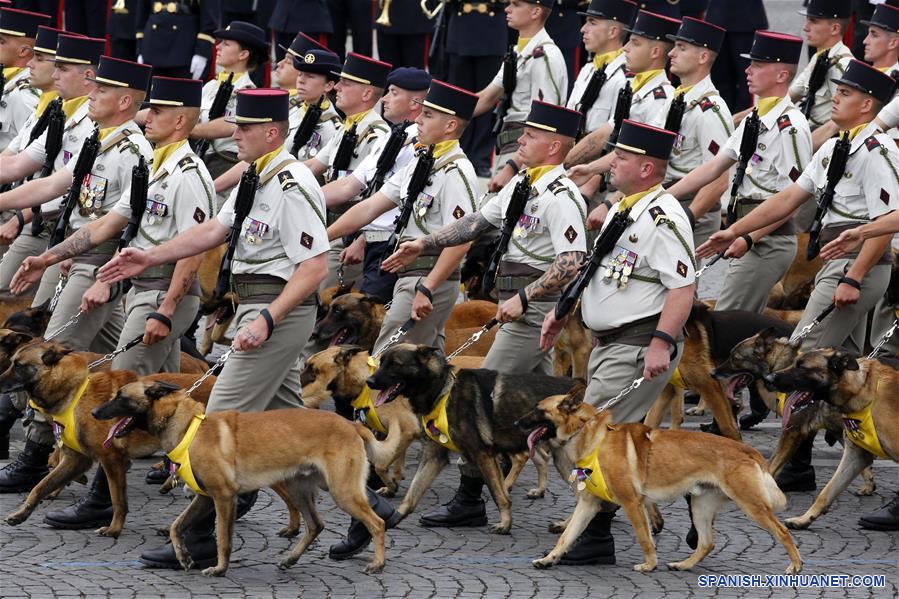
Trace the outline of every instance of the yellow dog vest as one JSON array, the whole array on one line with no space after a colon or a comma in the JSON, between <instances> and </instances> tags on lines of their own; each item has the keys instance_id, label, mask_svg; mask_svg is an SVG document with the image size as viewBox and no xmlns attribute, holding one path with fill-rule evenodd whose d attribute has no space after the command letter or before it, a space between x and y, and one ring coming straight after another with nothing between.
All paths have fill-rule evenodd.
<instances>
[{"instance_id":1,"label":"yellow dog vest","mask_svg":"<svg viewBox=\"0 0 899 599\"><path fill-rule=\"evenodd\" d=\"M367 384L363 384L363 387L360 393L353 401L351 405L354 409L355 418L372 430L384 434L388 433L383 425L379 418L374 404L371 397L371 390ZM373 358L369 356L368 363L370 374L374 374L377 365Z\"/></svg>"},{"instance_id":2,"label":"yellow dog vest","mask_svg":"<svg viewBox=\"0 0 899 599\"><path fill-rule=\"evenodd\" d=\"M173 450L166 455L176 468L175 473L185 484L195 492L205 496L205 492L201 490L193 473L190 461L189 449L198 431L200 425L205 418L205 414L196 414L193 417L183 438Z\"/></svg>"},{"instance_id":3,"label":"yellow dog vest","mask_svg":"<svg viewBox=\"0 0 899 599\"><path fill-rule=\"evenodd\" d=\"M433 410L428 414L422 417L421 421L425 432L429 438L452 451L459 452L458 448L453 442L448 431L448 420L446 412L446 407L456 375L452 374L448 388L441 396Z\"/></svg>"},{"instance_id":4,"label":"yellow dog vest","mask_svg":"<svg viewBox=\"0 0 899 599\"><path fill-rule=\"evenodd\" d=\"M884 451L879 441L874 425L872 413L872 404L862 410L848 414L843 417L843 427L847 437L857 446L882 459L888 459L887 455Z\"/></svg>"},{"instance_id":5,"label":"yellow dog vest","mask_svg":"<svg viewBox=\"0 0 899 599\"><path fill-rule=\"evenodd\" d=\"M686 389L687 386L678 368L676 368L670 380L670 384L678 389Z\"/></svg>"},{"instance_id":6,"label":"yellow dog vest","mask_svg":"<svg viewBox=\"0 0 899 599\"><path fill-rule=\"evenodd\" d=\"M88 376L83 382L70 403L59 414L50 414L46 412L31 400L29 403L32 408L41 413L51 418L54 434L58 443L67 447L79 453L84 454L77 438L74 410L87 389L90 381Z\"/></svg>"},{"instance_id":7,"label":"yellow dog vest","mask_svg":"<svg viewBox=\"0 0 899 599\"><path fill-rule=\"evenodd\" d=\"M569 478L570 482L580 481L584 486L578 485L578 490L585 488L592 494L601 499L608 502L615 503L608 488L601 470L598 457L599 447L597 447L589 456L578 461Z\"/></svg>"}]
</instances>

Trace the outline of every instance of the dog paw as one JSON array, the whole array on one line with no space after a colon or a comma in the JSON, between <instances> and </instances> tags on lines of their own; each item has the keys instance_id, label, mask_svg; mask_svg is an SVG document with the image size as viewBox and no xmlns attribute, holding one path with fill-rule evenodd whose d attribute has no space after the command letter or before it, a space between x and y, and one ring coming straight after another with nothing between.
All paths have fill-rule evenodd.
<instances>
[{"instance_id":1,"label":"dog paw","mask_svg":"<svg viewBox=\"0 0 899 599\"><path fill-rule=\"evenodd\" d=\"M372 562L367 565L364 569L365 574L378 574L382 572L384 568L384 563L376 563Z\"/></svg>"},{"instance_id":2,"label":"dog paw","mask_svg":"<svg viewBox=\"0 0 899 599\"><path fill-rule=\"evenodd\" d=\"M495 524L490 527L490 532L493 534L506 535L510 534L511 525Z\"/></svg>"},{"instance_id":3,"label":"dog paw","mask_svg":"<svg viewBox=\"0 0 899 599\"><path fill-rule=\"evenodd\" d=\"M396 488L392 487L384 486L375 491L377 494L383 497L390 498L395 497L396 493Z\"/></svg>"},{"instance_id":4,"label":"dog paw","mask_svg":"<svg viewBox=\"0 0 899 599\"><path fill-rule=\"evenodd\" d=\"M287 557L278 563L278 568L282 570L286 570L293 566L297 562L296 558Z\"/></svg>"},{"instance_id":5,"label":"dog paw","mask_svg":"<svg viewBox=\"0 0 899 599\"><path fill-rule=\"evenodd\" d=\"M865 483L854 493L856 496L863 497L872 495L876 489L876 485L873 483Z\"/></svg>"},{"instance_id":6,"label":"dog paw","mask_svg":"<svg viewBox=\"0 0 899 599\"><path fill-rule=\"evenodd\" d=\"M281 529L277 533L279 537L286 538L293 538L299 534L299 527L294 527L286 526Z\"/></svg>"},{"instance_id":7,"label":"dog paw","mask_svg":"<svg viewBox=\"0 0 899 599\"><path fill-rule=\"evenodd\" d=\"M692 407L685 410L685 413L692 416L701 416L705 415L706 411L704 408L696 407Z\"/></svg>"},{"instance_id":8,"label":"dog paw","mask_svg":"<svg viewBox=\"0 0 899 599\"><path fill-rule=\"evenodd\" d=\"M567 521L558 521L551 523L548 527L548 531L552 533L563 533L567 526Z\"/></svg>"},{"instance_id":9,"label":"dog paw","mask_svg":"<svg viewBox=\"0 0 899 599\"><path fill-rule=\"evenodd\" d=\"M217 576L221 576L227 571L227 566L214 566L202 570L202 574L208 577Z\"/></svg>"},{"instance_id":10,"label":"dog paw","mask_svg":"<svg viewBox=\"0 0 899 599\"><path fill-rule=\"evenodd\" d=\"M791 564L789 567L788 566L785 572L787 575L798 574L800 573L802 569L802 565L800 561L800 563L796 565Z\"/></svg>"},{"instance_id":11,"label":"dog paw","mask_svg":"<svg viewBox=\"0 0 899 599\"><path fill-rule=\"evenodd\" d=\"M530 499L539 499L545 497L545 489L535 488L527 491L526 497Z\"/></svg>"},{"instance_id":12,"label":"dog paw","mask_svg":"<svg viewBox=\"0 0 899 599\"><path fill-rule=\"evenodd\" d=\"M665 564L669 570L678 571L684 571L689 570L693 567L686 563L686 560L681 562L674 562Z\"/></svg>"},{"instance_id":13,"label":"dog paw","mask_svg":"<svg viewBox=\"0 0 899 599\"><path fill-rule=\"evenodd\" d=\"M95 531L98 535L107 537L118 538L121 532L121 528L114 528L110 526L100 528Z\"/></svg>"},{"instance_id":14,"label":"dog paw","mask_svg":"<svg viewBox=\"0 0 899 599\"><path fill-rule=\"evenodd\" d=\"M179 557L178 559L184 571L188 571L194 567L195 563L188 553L183 557Z\"/></svg>"},{"instance_id":15,"label":"dog paw","mask_svg":"<svg viewBox=\"0 0 899 599\"><path fill-rule=\"evenodd\" d=\"M6 517L6 523L12 526L15 526L22 523L27 519L28 515L27 513L18 512L11 514Z\"/></svg>"},{"instance_id":16,"label":"dog paw","mask_svg":"<svg viewBox=\"0 0 899 599\"><path fill-rule=\"evenodd\" d=\"M637 572L650 572L656 570L656 565L644 562L645 563L638 564L633 567L633 570Z\"/></svg>"},{"instance_id":17,"label":"dog paw","mask_svg":"<svg viewBox=\"0 0 899 599\"><path fill-rule=\"evenodd\" d=\"M808 528L811 524L811 520L801 517L797 517L793 518L787 518L784 522L787 528L795 530L803 530Z\"/></svg>"},{"instance_id":18,"label":"dog paw","mask_svg":"<svg viewBox=\"0 0 899 599\"><path fill-rule=\"evenodd\" d=\"M533 566L538 569L549 569L555 565L555 561L545 557L544 558L531 561Z\"/></svg>"}]
</instances>

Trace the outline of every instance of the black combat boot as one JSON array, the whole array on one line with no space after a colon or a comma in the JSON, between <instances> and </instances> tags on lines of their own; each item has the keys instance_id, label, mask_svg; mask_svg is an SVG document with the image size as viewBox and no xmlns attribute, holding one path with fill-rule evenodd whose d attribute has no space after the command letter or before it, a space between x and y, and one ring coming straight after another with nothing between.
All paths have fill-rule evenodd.
<instances>
[{"instance_id":1,"label":"black combat boot","mask_svg":"<svg viewBox=\"0 0 899 599\"><path fill-rule=\"evenodd\" d=\"M10 432L16 421L22 416L22 412L13 405L11 398L9 394L0 394L0 459L9 459L9 452Z\"/></svg>"},{"instance_id":2,"label":"black combat boot","mask_svg":"<svg viewBox=\"0 0 899 599\"><path fill-rule=\"evenodd\" d=\"M98 467L89 487L88 493L74 504L63 509L47 512L43 522L55 528L76 530L97 528L110 525L113 514L113 508L109 490L107 477L102 467Z\"/></svg>"},{"instance_id":3,"label":"black combat boot","mask_svg":"<svg viewBox=\"0 0 899 599\"><path fill-rule=\"evenodd\" d=\"M146 473L145 480L146 484L153 485L161 485L165 483L170 476L169 466L171 463L168 457L164 457L162 467L158 468L153 467Z\"/></svg>"},{"instance_id":4,"label":"black combat boot","mask_svg":"<svg viewBox=\"0 0 899 599\"><path fill-rule=\"evenodd\" d=\"M814 468L811 464L812 447L814 442L815 432L802 441L789 461L775 478L778 487L784 492L801 492L812 491L816 489Z\"/></svg>"},{"instance_id":5,"label":"black combat boot","mask_svg":"<svg viewBox=\"0 0 899 599\"><path fill-rule=\"evenodd\" d=\"M0 470L0 493L9 493L29 491L49 473L48 459L53 450L53 445L43 445L31 440L26 440L26 444L21 453L19 453L15 460Z\"/></svg>"},{"instance_id":6,"label":"black combat boot","mask_svg":"<svg viewBox=\"0 0 899 599\"><path fill-rule=\"evenodd\" d=\"M334 560L343 560L358 554L367 547L372 538L368 530L360 520L352 519L345 539L339 543L332 545L329 550L329 557ZM384 521L386 529L392 529L400 522L401 516L386 499L385 499L367 487L366 492L369 506L373 508L376 514Z\"/></svg>"},{"instance_id":7,"label":"black combat boot","mask_svg":"<svg viewBox=\"0 0 899 599\"><path fill-rule=\"evenodd\" d=\"M481 495L484 483L482 478L462 475L459 487L453 499L436 510L421 516L420 525L428 527L451 527L474 526L485 526L487 522L485 502Z\"/></svg>"},{"instance_id":8,"label":"black combat boot","mask_svg":"<svg viewBox=\"0 0 899 599\"><path fill-rule=\"evenodd\" d=\"M750 408L750 413L740 418L739 423L741 430L750 430L766 418L770 411L767 406L755 392L751 392L749 404Z\"/></svg>"},{"instance_id":9,"label":"black combat boot","mask_svg":"<svg viewBox=\"0 0 899 599\"><path fill-rule=\"evenodd\" d=\"M886 531L895 531L899 530L899 491L896 496L888 503L880 509L859 519L859 525L863 528L871 530Z\"/></svg>"},{"instance_id":10,"label":"black combat boot","mask_svg":"<svg viewBox=\"0 0 899 599\"><path fill-rule=\"evenodd\" d=\"M610 531L610 525L615 512L599 512L590 522L575 542L561 559L558 564L567 565L588 565L592 564L611 565L615 564L615 557L614 540Z\"/></svg>"}]
</instances>

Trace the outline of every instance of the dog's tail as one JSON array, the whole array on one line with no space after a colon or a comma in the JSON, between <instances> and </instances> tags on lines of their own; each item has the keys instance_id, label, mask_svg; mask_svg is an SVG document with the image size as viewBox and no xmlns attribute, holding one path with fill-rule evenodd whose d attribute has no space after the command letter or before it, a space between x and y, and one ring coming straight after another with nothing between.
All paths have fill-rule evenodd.
<instances>
[{"instance_id":1,"label":"dog's tail","mask_svg":"<svg viewBox=\"0 0 899 599\"><path fill-rule=\"evenodd\" d=\"M757 464L762 485L767 495L769 504L775 513L783 511L787 505L787 498L778 486L774 478L768 470L766 466Z\"/></svg>"},{"instance_id":2,"label":"dog's tail","mask_svg":"<svg viewBox=\"0 0 899 599\"><path fill-rule=\"evenodd\" d=\"M367 457L370 463L378 467L386 468L396 460L398 450L401 444L401 424L398 419L392 419L387 428L387 436L383 441L379 441L371 430L358 422L354 423L357 432L363 440Z\"/></svg>"}]
</instances>

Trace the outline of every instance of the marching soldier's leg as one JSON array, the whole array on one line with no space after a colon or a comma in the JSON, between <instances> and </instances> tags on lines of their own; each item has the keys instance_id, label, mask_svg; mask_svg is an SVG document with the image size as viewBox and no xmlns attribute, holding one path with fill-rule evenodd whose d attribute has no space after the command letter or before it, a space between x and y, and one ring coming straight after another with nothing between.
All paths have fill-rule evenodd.
<instances>
[{"instance_id":1,"label":"marching soldier's leg","mask_svg":"<svg viewBox=\"0 0 899 599\"><path fill-rule=\"evenodd\" d=\"M885 298L881 298L875 307L872 324L870 340L872 345L876 345L887 331L892 327L897 318L899 318L899 306L892 305ZM894 330L892 335L879 351L877 356L894 356L899 355L899 331Z\"/></svg>"},{"instance_id":2,"label":"marching soldier's leg","mask_svg":"<svg viewBox=\"0 0 899 599\"><path fill-rule=\"evenodd\" d=\"M547 313L554 308L555 302L535 302L529 304L527 312L516 321L502 325L496 334L495 340L483 362L482 368L498 371L504 373L534 373L552 375L552 351L545 353L539 349L539 338L543 321Z\"/></svg>"},{"instance_id":3,"label":"marching soldier's leg","mask_svg":"<svg viewBox=\"0 0 899 599\"><path fill-rule=\"evenodd\" d=\"M0 493L11 493L31 490L49 471L48 460L53 450L55 440L51 427L42 414L36 413L34 419L27 428L25 447L14 460L0 470Z\"/></svg>"},{"instance_id":4,"label":"marching soldier's leg","mask_svg":"<svg viewBox=\"0 0 899 599\"><path fill-rule=\"evenodd\" d=\"M9 294L9 286L13 277L23 261L28 257L35 256L43 252L47 245L47 240L41 237L36 237L26 234L22 234L12 243L0 262L0 293ZM38 305L51 296L59 276L58 266L54 265L45 272L44 278L52 278L53 282L48 297L45 291L46 287L43 283L43 279L37 290L35 299L42 298L41 301L35 301L33 305Z\"/></svg>"},{"instance_id":5,"label":"marching soldier's leg","mask_svg":"<svg viewBox=\"0 0 899 599\"><path fill-rule=\"evenodd\" d=\"M59 265L55 264L48 268L44 273L40 281L32 303L32 307L40 306L48 300L52 298L55 293L56 287L59 282L61 274Z\"/></svg>"},{"instance_id":6,"label":"marching soldier's leg","mask_svg":"<svg viewBox=\"0 0 899 599\"><path fill-rule=\"evenodd\" d=\"M762 238L742 258L730 261L724 285L718 297L715 310L740 309L761 312L767 305L767 300L771 290L789 268L795 256L797 246L795 237L787 236L779 236L772 238Z\"/></svg>"},{"instance_id":7,"label":"marching soldier's leg","mask_svg":"<svg viewBox=\"0 0 899 599\"><path fill-rule=\"evenodd\" d=\"M120 298L113 298L107 304L80 316L77 322L60 333L54 340L76 351L85 351L89 349L99 348L93 351L110 351L115 348L118 336L111 343L112 347L105 349L109 345L110 333L99 334L108 320L116 318L115 311L121 312ZM94 274L95 267L87 264L74 264L70 271L68 280L46 330L53 332L58 330L80 310L83 294L95 283Z\"/></svg>"},{"instance_id":8,"label":"marching soldier's leg","mask_svg":"<svg viewBox=\"0 0 899 599\"><path fill-rule=\"evenodd\" d=\"M433 311L425 318L417 322L399 342L422 344L443 348L443 330L458 296L459 280L446 280L434 292ZM415 295L415 287L420 278L413 277L402 277L398 280L394 289L393 302L385 317L380 334L374 346L374 353L378 352L406 321L410 318L413 299Z\"/></svg>"}]
</instances>

